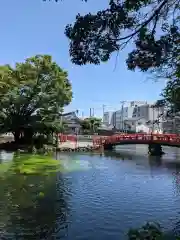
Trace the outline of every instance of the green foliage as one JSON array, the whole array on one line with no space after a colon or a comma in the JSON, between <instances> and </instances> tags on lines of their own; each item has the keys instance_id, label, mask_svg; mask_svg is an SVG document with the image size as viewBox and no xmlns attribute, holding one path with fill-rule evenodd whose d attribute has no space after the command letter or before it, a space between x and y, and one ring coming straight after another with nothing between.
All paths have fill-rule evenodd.
<instances>
[{"instance_id":1,"label":"green foliage","mask_svg":"<svg viewBox=\"0 0 180 240\"><path fill-rule=\"evenodd\" d=\"M173 74L171 74L165 88L163 90L161 96L162 94L163 99L161 100L168 110L167 115L172 116L177 112L179 112L180 110L180 51L178 52L177 50L177 54L179 54L179 62L176 67L173 71ZM179 42L180 44L180 41Z\"/></svg>"},{"instance_id":2,"label":"green foliage","mask_svg":"<svg viewBox=\"0 0 180 240\"><path fill-rule=\"evenodd\" d=\"M158 99L154 105L154 108L160 108L165 106L166 104L166 103L165 99L159 99L159 101Z\"/></svg>"},{"instance_id":3,"label":"green foliage","mask_svg":"<svg viewBox=\"0 0 180 240\"><path fill-rule=\"evenodd\" d=\"M85 132L89 132L93 133L97 131L97 130L101 125L102 122L100 118L92 117L88 118L87 118L83 120L80 122L81 126L84 131Z\"/></svg>"},{"instance_id":4,"label":"green foliage","mask_svg":"<svg viewBox=\"0 0 180 240\"><path fill-rule=\"evenodd\" d=\"M146 240L144 239L153 240L178 240L180 237L179 238L179 233L176 232L174 228L173 230L166 232L164 232L162 228L159 224L154 222L155 223L147 223L142 226L142 227L135 229L130 229L128 233L128 239L131 240Z\"/></svg>"},{"instance_id":5,"label":"green foliage","mask_svg":"<svg viewBox=\"0 0 180 240\"><path fill-rule=\"evenodd\" d=\"M47 55L37 55L27 59L22 63L17 63L15 68L13 69L8 66L1 67L0 72L0 77L6 85L5 90L0 88L0 133L9 132L13 132L16 142L21 138L31 141L33 135L37 133L48 135L59 131L63 128L63 123L60 122L60 112L62 112L64 106L70 103L72 96L71 84L67 78L67 72L63 71L55 62L53 62L51 57Z\"/></svg>"},{"instance_id":6,"label":"green foliage","mask_svg":"<svg viewBox=\"0 0 180 240\"><path fill-rule=\"evenodd\" d=\"M153 34L146 28L145 31L145 36L143 37L139 34L137 39L135 42L136 46L136 50L133 50L129 55L127 60L128 68L131 70L138 68L142 70L142 71L146 71L150 69L154 72L156 72L156 76L168 78L173 78L176 74L180 65L180 60L179 56L180 50L180 30L177 22L177 26L173 25L166 27L165 33L157 40Z\"/></svg>"},{"instance_id":7,"label":"green foliage","mask_svg":"<svg viewBox=\"0 0 180 240\"><path fill-rule=\"evenodd\" d=\"M161 229L160 225L156 223L150 224L151 223L146 223L145 225L138 229L130 229L128 234L129 240L142 240L146 239L153 240L158 240L162 239L163 235L162 229Z\"/></svg>"},{"instance_id":8,"label":"green foliage","mask_svg":"<svg viewBox=\"0 0 180 240\"><path fill-rule=\"evenodd\" d=\"M130 42L134 43L135 48L129 55L127 61L128 68L131 70L138 68L143 71L154 70L162 76L169 77L174 75L180 65L180 31L179 27L180 19L180 0L121 0L109 0L109 4L107 8L96 13L89 13L83 16L78 14L74 23L66 25L65 33L70 41L70 50L69 50L72 62L79 65L83 65L88 63L99 64L108 60L113 52L118 52L124 48Z\"/></svg>"},{"instance_id":9,"label":"green foliage","mask_svg":"<svg viewBox=\"0 0 180 240\"><path fill-rule=\"evenodd\" d=\"M12 76L13 69L8 65L3 65L5 66L0 66L0 101L4 95L11 89L9 88L15 87L17 83L16 79Z\"/></svg>"},{"instance_id":10,"label":"green foliage","mask_svg":"<svg viewBox=\"0 0 180 240\"><path fill-rule=\"evenodd\" d=\"M177 79L173 79L169 80L167 84L162 93L162 97L163 95L165 102L166 100L166 104L169 108L170 112L179 112L180 110L180 78L175 78Z\"/></svg>"}]
</instances>

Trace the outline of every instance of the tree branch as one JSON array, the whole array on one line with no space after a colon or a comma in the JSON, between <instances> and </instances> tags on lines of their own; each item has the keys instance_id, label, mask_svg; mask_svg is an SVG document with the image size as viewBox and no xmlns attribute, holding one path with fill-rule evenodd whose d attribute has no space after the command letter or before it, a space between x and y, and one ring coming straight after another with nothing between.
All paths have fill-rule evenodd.
<instances>
[{"instance_id":1,"label":"tree branch","mask_svg":"<svg viewBox=\"0 0 180 240\"><path fill-rule=\"evenodd\" d=\"M141 24L141 27L140 27L135 31L131 34L121 38L117 39L113 39L111 40L120 41L125 40L129 38L131 38L131 39L139 32L140 32L141 29L146 26L156 17L157 17L157 16L160 12L163 7L168 3L168 0L164 0L154 12L145 22Z\"/></svg>"}]
</instances>

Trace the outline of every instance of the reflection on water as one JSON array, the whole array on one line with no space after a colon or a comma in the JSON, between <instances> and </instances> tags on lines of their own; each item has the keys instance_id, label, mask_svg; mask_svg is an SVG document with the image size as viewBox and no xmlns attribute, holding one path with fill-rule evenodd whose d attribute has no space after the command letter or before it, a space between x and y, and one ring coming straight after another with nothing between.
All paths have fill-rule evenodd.
<instances>
[{"instance_id":1,"label":"reflection on water","mask_svg":"<svg viewBox=\"0 0 180 240\"><path fill-rule=\"evenodd\" d=\"M57 176L59 180L63 185L63 180L59 174L53 174L45 175L41 174L35 175L23 175L12 172L4 176L0 176L1 183L0 188L0 233L1 239L51 239L57 227L56 224L57 218L59 222L58 225L64 228L65 230L66 222L65 216L66 217L68 208L66 207L66 203L64 195L64 191L62 191L62 188L57 188L56 184ZM3 160L6 160L4 156Z\"/></svg>"},{"instance_id":2,"label":"reflection on water","mask_svg":"<svg viewBox=\"0 0 180 240\"><path fill-rule=\"evenodd\" d=\"M0 176L0 239L58 239L68 240L75 239L92 240L107 239L126 239L126 233L130 227L137 227L141 225L146 221L158 221L167 229L173 229L177 232L179 231L180 209L180 162L179 153L174 153L171 148L171 152L162 158L154 157L149 157L137 152L132 151L106 152L101 156L97 154L58 154L57 157L66 171L60 171L46 175L37 174L29 175L22 175L17 173ZM13 154L5 155L1 151L1 162L13 161Z\"/></svg>"}]
</instances>

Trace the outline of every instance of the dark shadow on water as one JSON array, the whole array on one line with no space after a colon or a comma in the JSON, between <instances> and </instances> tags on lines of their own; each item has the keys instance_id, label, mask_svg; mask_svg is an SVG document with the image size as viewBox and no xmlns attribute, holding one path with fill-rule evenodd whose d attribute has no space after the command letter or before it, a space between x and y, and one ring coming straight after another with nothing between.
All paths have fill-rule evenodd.
<instances>
[{"instance_id":1,"label":"dark shadow on water","mask_svg":"<svg viewBox=\"0 0 180 240\"><path fill-rule=\"evenodd\" d=\"M156 167L155 168L161 167L163 162L162 159L163 158L159 156L155 157L157 156L148 156L148 162L150 167L152 168Z\"/></svg>"},{"instance_id":2,"label":"dark shadow on water","mask_svg":"<svg viewBox=\"0 0 180 240\"><path fill-rule=\"evenodd\" d=\"M168 168L171 169L179 169L180 171L180 162L178 158L168 160L164 160L163 157L159 156L137 155L139 154L127 152L108 151L104 151L104 156L109 158L111 159L124 160L122 161L128 160L136 162L147 162L150 168L158 168L163 166Z\"/></svg>"},{"instance_id":3,"label":"dark shadow on water","mask_svg":"<svg viewBox=\"0 0 180 240\"><path fill-rule=\"evenodd\" d=\"M180 171L180 162L174 161L170 162L165 162L165 166L170 169L175 169Z\"/></svg>"},{"instance_id":4,"label":"dark shadow on water","mask_svg":"<svg viewBox=\"0 0 180 240\"><path fill-rule=\"evenodd\" d=\"M122 154L122 152L110 151L104 151L104 156L112 159L127 160L132 160L135 156L132 154L123 152Z\"/></svg>"}]
</instances>

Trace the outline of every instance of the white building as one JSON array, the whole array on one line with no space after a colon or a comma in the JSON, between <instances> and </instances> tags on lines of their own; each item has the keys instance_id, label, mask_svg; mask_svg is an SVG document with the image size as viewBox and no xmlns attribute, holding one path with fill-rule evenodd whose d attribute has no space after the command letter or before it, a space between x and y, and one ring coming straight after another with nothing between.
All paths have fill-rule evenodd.
<instances>
[{"instance_id":1,"label":"white building","mask_svg":"<svg viewBox=\"0 0 180 240\"><path fill-rule=\"evenodd\" d=\"M107 123L113 125L116 129L121 130L135 131L137 132L141 131L148 132L156 131L161 132L162 127L160 123L157 124L158 121L161 122L159 118L160 115L162 111L162 109L155 108L154 109L153 104L148 104L147 102L137 101L132 101L126 106L122 106L121 109L110 114L110 113L106 112L104 115L104 119L108 119Z\"/></svg>"},{"instance_id":2,"label":"white building","mask_svg":"<svg viewBox=\"0 0 180 240\"><path fill-rule=\"evenodd\" d=\"M108 111L110 112L104 112L103 119L103 124L108 127L110 124L111 126L112 119L113 111Z\"/></svg>"},{"instance_id":3,"label":"white building","mask_svg":"<svg viewBox=\"0 0 180 240\"><path fill-rule=\"evenodd\" d=\"M147 123L147 120L144 118L137 118L133 117L135 118L131 118L124 120L124 130L127 131L139 132L150 133L154 132L155 133L162 133L162 127L159 126L159 124L154 124L154 126L151 122L151 124Z\"/></svg>"}]
</instances>

